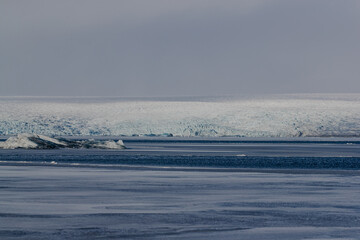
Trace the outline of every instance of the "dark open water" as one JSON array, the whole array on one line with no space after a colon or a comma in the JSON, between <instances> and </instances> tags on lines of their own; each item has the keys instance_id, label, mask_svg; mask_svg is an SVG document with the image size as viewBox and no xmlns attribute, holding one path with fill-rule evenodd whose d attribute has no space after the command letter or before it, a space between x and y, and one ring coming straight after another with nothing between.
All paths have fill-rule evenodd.
<instances>
[{"instance_id":1,"label":"dark open water","mask_svg":"<svg viewBox=\"0 0 360 240\"><path fill-rule=\"evenodd\" d=\"M164 138L128 138L123 141L128 148L124 150L75 149L45 150L0 150L0 160L4 164L24 163L33 164L63 164L110 165L162 166L175 167L196 167L219 168L267 168L308 169L360 169L360 141L356 139L345 139L337 140L332 138L324 139L290 139L280 140L264 139L260 140L238 139L202 139L192 138L188 139Z\"/></svg>"}]
</instances>

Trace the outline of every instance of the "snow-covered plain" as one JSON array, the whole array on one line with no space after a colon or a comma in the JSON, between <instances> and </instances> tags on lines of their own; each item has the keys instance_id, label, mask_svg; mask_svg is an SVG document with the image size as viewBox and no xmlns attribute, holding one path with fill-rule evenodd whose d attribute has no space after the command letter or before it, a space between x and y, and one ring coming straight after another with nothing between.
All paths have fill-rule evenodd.
<instances>
[{"instance_id":1,"label":"snow-covered plain","mask_svg":"<svg viewBox=\"0 0 360 240\"><path fill-rule=\"evenodd\" d=\"M0 97L0 135L10 135L22 133L35 133L49 136L60 135L159 135L190 136L222 136L269 137L322 136L360 136L360 94L341 95L337 94L329 95L280 95L228 98L180 98L176 99L96 98L68 98L32 97Z\"/></svg>"}]
</instances>

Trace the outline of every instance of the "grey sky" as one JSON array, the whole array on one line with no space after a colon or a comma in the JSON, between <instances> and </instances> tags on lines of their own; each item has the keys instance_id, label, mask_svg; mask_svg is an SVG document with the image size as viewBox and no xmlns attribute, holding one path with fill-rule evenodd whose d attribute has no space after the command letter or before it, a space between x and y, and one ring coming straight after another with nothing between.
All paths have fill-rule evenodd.
<instances>
[{"instance_id":1,"label":"grey sky","mask_svg":"<svg viewBox=\"0 0 360 240\"><path fill-rule=\"evenodd\" d=\"M213 95L257 93L360 92L360 1L314 0L183 0L179 1L161 0L41 0L0 0L0 95L61 95L152 96L197 95Z\"/></svg>"}]
</instances>

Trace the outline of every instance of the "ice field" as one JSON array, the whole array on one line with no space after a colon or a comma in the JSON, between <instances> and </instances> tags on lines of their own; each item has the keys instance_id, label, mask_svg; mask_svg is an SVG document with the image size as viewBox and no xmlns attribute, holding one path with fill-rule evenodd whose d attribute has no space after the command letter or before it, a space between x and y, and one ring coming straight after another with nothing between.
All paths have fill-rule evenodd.
<instances>
[{"instance_id":1,"label":"ice field","mask_svg":"<svg viewBox=\"0 0 360 240\"><path fill-rule=\"evenodd\" d=\"M78 98L58 97L54 98L40 97L0 97L0 135L12 135L22 133L35 133L49 136L60 135L121 135L130 136L134 135L195 136L234 136L257 137L286 137L309 136L343 136L347 137L360 136L360 94L351 94L315 95L310 94L306 95L271 95L252 97L184 98L149 98L145 99L137 98Z\"/></svg>"}]
</instances>

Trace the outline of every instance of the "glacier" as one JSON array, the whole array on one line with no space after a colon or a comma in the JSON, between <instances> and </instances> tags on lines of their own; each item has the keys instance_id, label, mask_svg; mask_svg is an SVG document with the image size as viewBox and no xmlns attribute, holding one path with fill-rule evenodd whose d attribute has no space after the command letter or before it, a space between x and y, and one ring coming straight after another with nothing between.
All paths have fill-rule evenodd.
<instances>
[{"instance_id":1,"label":"glacier","mask_svg":"<svg viewBox=\"0 0 360 240\"><path fill-rule=\"evenodd\" d=\"M287 95L276 95L200 98L127 98L75 97L0 97L0 135L13 135L27 133L51 136L174 136L190 137L194 136L209 137L235 136L242 137L315 137L329 136L360 137L360 94L289 94Z\"/></svg>"}]
</instances>

